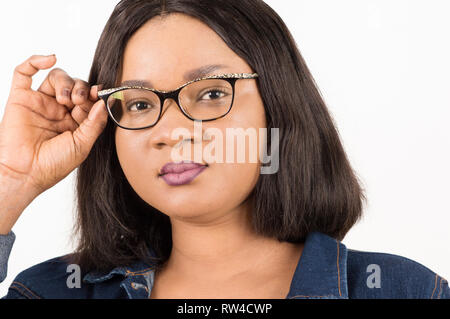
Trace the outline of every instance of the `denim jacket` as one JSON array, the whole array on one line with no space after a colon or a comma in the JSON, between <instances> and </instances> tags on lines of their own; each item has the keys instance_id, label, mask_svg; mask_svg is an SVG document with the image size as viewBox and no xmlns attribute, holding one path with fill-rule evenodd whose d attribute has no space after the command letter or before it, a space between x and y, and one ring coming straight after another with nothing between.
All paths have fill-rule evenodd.
<instances>
[{"instance_id":1,"label":"denim jacket","mask_svg":"<svg viewBox=\"0 0 450 319\"><path fill-rule=\"evenodd\" d=\"M323 299L382 298L450 299L450 289L447 281L424 266L410 259L396 255L352 250L333 238L318 232L313 232L307 236L302 253L292 279L287 299ZM100 298L104 299L117 298L134 299L150 297L155 277L154 266L139 261L127 267L117 267L106 273L92 272L83 275L77 286L69 285L73 278L72 268L59 257L36 265L20 273L10 286L5 299L20 298L36 299L45 298Z\"/></svg>"}]
</instances>

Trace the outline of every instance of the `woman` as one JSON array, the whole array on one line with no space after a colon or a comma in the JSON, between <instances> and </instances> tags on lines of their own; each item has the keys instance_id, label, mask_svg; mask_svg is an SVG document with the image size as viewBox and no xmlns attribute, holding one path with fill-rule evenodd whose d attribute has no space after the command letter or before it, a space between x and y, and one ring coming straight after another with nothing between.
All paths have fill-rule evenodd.
<instances>
[{"instance_id":1,"label":"woman","mask_svg":"<svg viewBox=\"0 0 450 319\"><path fill-rule=\"evenodd\" d=\"M77 184L79 246L73 254L52 259L19 273L5 298L449 298L450 292L446 280L418 263L399 256L348 250L340 241L362 215L363 192L350 166L330 116L311 75L283 21L262 1L219 0L214 2L203 0L134 1L124 0L116 6L99 41L88 83L69 77L63 70L54 69L36 92L31 91L31 77L40 70L51 68L56 61L55 57L33 56L15 69L11 92L0 129L1 212L0 224L3 270L14 240L13 226L23 210L41 193L54 185L78 167ZM240 148L229 142L228 129L252 133L257 138ZM245 154L245 161L217 161L219 154L229 154ZM264 170L264 153L270 149L270 169ZM208 146L213 134L216 141L227 135L225 142Z\"/></svg>"}]
</instances>

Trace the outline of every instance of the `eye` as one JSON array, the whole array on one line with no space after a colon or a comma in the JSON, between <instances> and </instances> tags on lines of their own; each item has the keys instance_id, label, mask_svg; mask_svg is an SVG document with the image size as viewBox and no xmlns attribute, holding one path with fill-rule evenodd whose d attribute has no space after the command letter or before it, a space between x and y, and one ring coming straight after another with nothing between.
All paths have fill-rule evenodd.
<instances>
[{"instance_id":1,"label":"eye","mask_svg":"<svg viewBox=\"0 0 450 319\"><path fill-rule=\"evenodd\" d=\"M215 90L210 90L206 92L201 95L202 97L206 96L210 97L205 99L207 100L213 100L221 98L228 95L227 94L227 93L220 90L214 89Z\"/></svg>"},{"instance_id":2,"label":"eye","mask_svg":"<svg viewBox=\"0 0 450 319\"><path fill-rule=\"evenodd\" d=\"M143 111L153 108L154 107L147 102L143 101L135 101L137 102L132 102L128 103L127 110L136 112Z\"/></svg>"}]
</instances>

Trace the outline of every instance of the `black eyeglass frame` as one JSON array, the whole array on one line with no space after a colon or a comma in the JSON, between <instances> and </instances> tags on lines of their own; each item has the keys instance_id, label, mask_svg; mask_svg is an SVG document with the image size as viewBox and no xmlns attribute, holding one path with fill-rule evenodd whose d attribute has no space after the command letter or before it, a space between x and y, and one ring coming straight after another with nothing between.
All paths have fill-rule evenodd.
<instances>
[{"instance_id":1,"label":"black eyeglass frame","mask_svg":"<svg viewBox=\"0 0 450 319\"><path fill-rule=\"evenodd\" d=\"M161 91L150 88L138 86L125 86L98 91L98 98L102 99L104 102L109 115L116 125L123 129L130 130L141 130L153 127L160 121L165 100L171 98L175 101L182 113L189 119L193 121L200 121L204 122L213 121L225 117L231 110L234 103L235 93L235 84L238 79L253 79L260 76L256 73L234 73L230 74L213 75L200 78L188 82L173 91ZM225 80L231 84L233 95L231 104L228 111L223 115L219 117L205 120L198 120L193 118L184 110L179 101L179 95L182 89L190 84L207 79L221 79ZM154 92L160 98L160 109L158 117L154 124L140 128L130 128L120 125L113 116L111 110L107 105L109 97L113 94L126 89L142 89Z\"/></svg>"}]
</instances>

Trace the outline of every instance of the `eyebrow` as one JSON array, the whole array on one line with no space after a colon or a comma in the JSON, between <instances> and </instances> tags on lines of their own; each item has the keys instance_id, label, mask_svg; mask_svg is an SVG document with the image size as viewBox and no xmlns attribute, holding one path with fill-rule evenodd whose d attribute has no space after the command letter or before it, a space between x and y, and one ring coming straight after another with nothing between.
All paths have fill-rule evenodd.
<instances>
[{"instance_id":1,"label":"eyebrow","mask_svg":"<svg viewBox=\"0 0 450 319\"><path fill-rule=\"evenodd\" d=\"M219 69L223 69L229 67L222 64L213 64L211 65L206 65L196 69L191 70L185 73L183 78L187 82L193 81L193 80L211 75L211 73ZM128 80L121 83L120 86L137 86L150 88L154 88L153 84L147 80Z\"/></svg>"}]
</instances>

